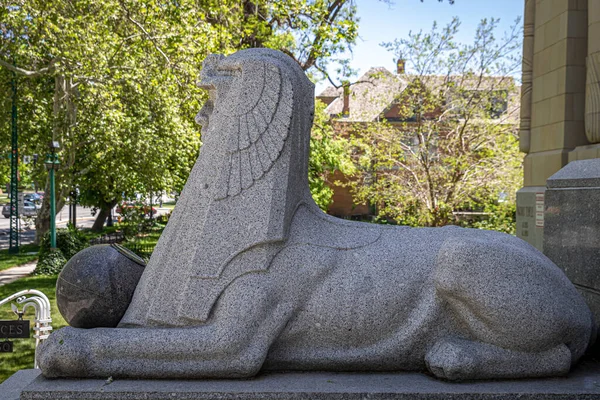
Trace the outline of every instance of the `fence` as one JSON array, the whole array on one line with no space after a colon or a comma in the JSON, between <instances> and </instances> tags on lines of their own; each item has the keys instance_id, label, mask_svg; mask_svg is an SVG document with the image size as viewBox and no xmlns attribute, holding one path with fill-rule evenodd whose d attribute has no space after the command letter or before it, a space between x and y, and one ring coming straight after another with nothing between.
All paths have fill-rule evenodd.
<instances>
[{"instance_id":1,"label":"fence","mask_svg":"<svg viewBox=\"0 0 600 400\"><path fill-rule=\"evenodd\" d=\"M90 242L91 245L102 244L112 244L119 243L123 242L125 238L122 232L113 232L115 233L106 234L94 239L91 239Z\"/></svg>"},{"instance_id":2,"label":"fence","mask_svg":"<svg viewBox=\"0 0 600 400\"><path fill-rule=\"evenodd\" d=\"M90 240L90 245L105 244L122 244L126 248L130 250L142 258L146 261L148 261L154 249L154 245L137 243L138 242L128 242L122 243L125 241L125 237L122 232L114 232L116 233L107 234L97 238Z\"/></svg>"},{"instance_id":3,"label":"fence","mask_svg":"<svg viewBox=\"0 0 600 400\"><path fill-rule=\"evenodd\" d=\"M154 249L154 245L142 244L134 242L124 243L123 246L142 258L147 262L150 258Z\"/></svg>"}]
</instances>

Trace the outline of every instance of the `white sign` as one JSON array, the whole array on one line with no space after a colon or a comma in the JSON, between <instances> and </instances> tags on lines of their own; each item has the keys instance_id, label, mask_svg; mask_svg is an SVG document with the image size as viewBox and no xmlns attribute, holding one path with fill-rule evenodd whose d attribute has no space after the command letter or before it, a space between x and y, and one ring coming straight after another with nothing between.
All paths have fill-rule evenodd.
<instances>
[{"instance_id":1,"label":"white sign","mask_svg":"<svg viewBox=\"0 0 600 400\"><path fill-rule=\"evenodd\" d=\"M544 193L536 193L536 214L535 212L536 227L544 227Z\"/></svg>"}]
</instances>

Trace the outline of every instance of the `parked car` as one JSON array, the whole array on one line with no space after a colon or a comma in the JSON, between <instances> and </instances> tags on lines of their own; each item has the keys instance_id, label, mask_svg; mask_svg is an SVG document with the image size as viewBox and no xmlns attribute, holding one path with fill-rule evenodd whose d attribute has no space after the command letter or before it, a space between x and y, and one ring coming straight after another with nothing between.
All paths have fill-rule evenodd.
<instances>
[{"instance_id":1,"label":"parked car","mask_svg":"<svg viewBox=\"0 0 600 400\"><path fill-rule=\"evenodd\" d=\"M44 196L38 193L29 193L24 195L24 200L26 201L30 201L36 203L41 203L43 197Z\"/></svg>"},{"instance_id":2,"label":"parked car","mask_svg":"<svg viewBox=\"0 0 600 400\"><path fill-rule=\"evenodd\" d=\"M24 209L19 209L20 216L26 216L31 217L36 216L38 211L42 206L37 205L30 201L24 200ZM2 215L6 218L10 218L10 204L8 204L3 206L2 211Z\"/></svg>"}]
</instances>

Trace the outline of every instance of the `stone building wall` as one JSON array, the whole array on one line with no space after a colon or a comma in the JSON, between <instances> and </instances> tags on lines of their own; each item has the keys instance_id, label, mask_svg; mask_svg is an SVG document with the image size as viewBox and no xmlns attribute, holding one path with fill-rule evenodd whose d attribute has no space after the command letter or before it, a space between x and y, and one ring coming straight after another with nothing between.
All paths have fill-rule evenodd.
<instances>
[{"instance_id":1,"label":"stone building wall","mask_svg":"<svg viewBox=\"0 0 600 400\"><path fill-rule=\"evenodd\" d=\"M590 65L600 71L600 0L525 0L523 63L523 80L521 106L521 150L527 153L524 160L524 186L517 194L517 235L541 250L543 241L543 199L547 179L570 161L574 160L600 157L600 145L591 141L592 135L586 133L586 128L594 130L599 125L600 97L597 75L591 72Z\"/></svg>"}]
</instances>

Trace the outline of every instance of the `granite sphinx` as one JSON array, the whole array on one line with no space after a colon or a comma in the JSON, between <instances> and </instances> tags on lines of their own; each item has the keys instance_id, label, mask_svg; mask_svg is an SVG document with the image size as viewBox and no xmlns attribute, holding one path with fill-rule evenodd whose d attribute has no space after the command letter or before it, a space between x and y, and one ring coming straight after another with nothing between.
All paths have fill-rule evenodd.
<instances>
[{"instance_id":1,"label":"granite sphinx","mask_svg":"<svg viewBox=\"0 0 600 400\"><path fill-rule=\"evenodd\" d=\"M502 233L458 228L414 228L376 225L342 220L324 214L311 199L307 176L310 132L314 108L314 87L294 60L280 52L266 49L247 49L226 57L211 54L204 62L200 84L211 96L196 118L203 128L203 147L168 224L138 284L129 307L117 328L80 329L68 327L55 332L41 347L39 361L45 377L184 378L222 378L251 377L263 370L389 371L428 370L438 378L453 379L507 378L564 375L595 338L593 316L573 285L551 261L524 241Z\"/></svg>"}]
</instances>

